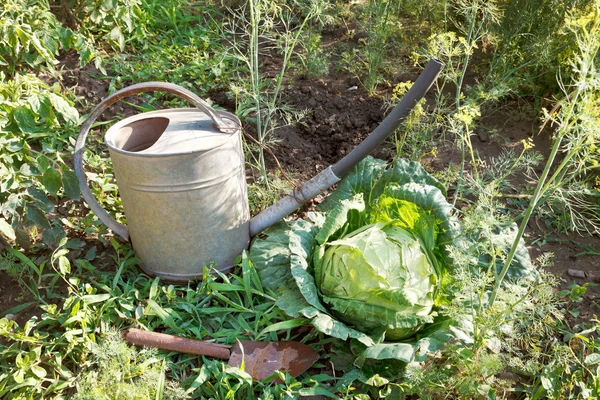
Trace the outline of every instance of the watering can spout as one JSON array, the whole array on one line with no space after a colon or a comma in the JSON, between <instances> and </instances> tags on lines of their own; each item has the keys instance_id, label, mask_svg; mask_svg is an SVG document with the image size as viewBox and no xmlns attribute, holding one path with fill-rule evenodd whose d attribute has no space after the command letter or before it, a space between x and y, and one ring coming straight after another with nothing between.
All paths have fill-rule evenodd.
<instances>
[{"instance_id":1,"label":"watering can spout","mask_svg":"<svg viewBox=\"0 0 600 400\"><path fill-rule=\"evenodd\" d=\"M288 195L250 220L250 236L254 236L266 229L293 212L305 203L320 194L339 181L359 162L369 154L378 146L393 132L397 129L404 119L424 96L431 87L444 67L442 62L434 58L430 60L421 74L401 101L369 136L347 155L335 164L321 172Z\"/></svg>"}]
</instances>

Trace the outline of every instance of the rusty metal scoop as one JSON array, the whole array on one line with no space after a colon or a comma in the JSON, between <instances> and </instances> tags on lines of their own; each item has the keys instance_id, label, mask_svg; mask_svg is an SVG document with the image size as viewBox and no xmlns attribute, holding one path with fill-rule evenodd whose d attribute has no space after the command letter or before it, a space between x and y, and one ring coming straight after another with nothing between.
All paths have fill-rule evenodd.
<instances>
[{"instance_id":1,"label":"rusty metal scoop","mask_svg":"<svg viewBox=\"0 0 600 400\"><path fill-rule=\"evenodd\" d=\"M257 380L263 380L277 371L287 371L291 376L295 377L308 369L319 359L319 355L307 345L297 342L290 341L282 342L263 342L249 341L239 342L233 346L229 346L153 332L131 328L123 332L124 341L134 345L150 347L190 354L201 355L227 360L230 366L239 367L244 363L244 370Z\"/></svg>"}]
</instances>

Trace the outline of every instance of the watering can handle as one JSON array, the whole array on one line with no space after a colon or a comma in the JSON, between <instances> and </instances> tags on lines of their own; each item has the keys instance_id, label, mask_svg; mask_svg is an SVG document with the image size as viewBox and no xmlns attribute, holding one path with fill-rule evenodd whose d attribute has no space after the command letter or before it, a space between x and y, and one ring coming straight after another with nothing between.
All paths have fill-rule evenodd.
<instances>
[{"instance_id":1,"label":"watering can handle","mask_svg":"<svg viewBox=\"0 0 600 400\"><path fill-rule=\"evenodd\" d=\"M217 129L222 132L226 132L231 131L232 127L224 122L216 111L210 107L210 105L192 92L180 86L174 84L161 82L147 82L129 86L118 91L106 98L94 108L85 121L82 126L75 146L74 161L74 165L75 171L83 197L87 204L103 223L113 231L124 239L129 240L128 228L124 225L118 222L107 213L98 202L90 190L83 168L83 151L87 136L93 124L100 115L111 105L126 97L145 92L165 92L174 94L188 101L207 114L213 121Z\"/></svg>"}]
</instances>

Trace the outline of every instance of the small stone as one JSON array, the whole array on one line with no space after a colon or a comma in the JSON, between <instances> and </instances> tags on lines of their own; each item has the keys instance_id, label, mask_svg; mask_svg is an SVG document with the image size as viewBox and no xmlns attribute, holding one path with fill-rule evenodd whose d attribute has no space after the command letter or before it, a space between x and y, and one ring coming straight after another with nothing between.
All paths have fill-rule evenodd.
<instances>
[{"instance_id":1,"label":"small stone","mask_svg":"<svg viewBox=\"0 0 600 400\"><path fill-rule=\"evenodd\" d=\"M16 315L14 314L8 314L4 317L9 321L13 321L16 320Z\"/></svg>"},{"instance_id":2,"label":"small stone","mask_svg":"<svg viewBox=\"0 0 600 400\"><path fill-rule=\"evenodd\" d=\"M581 270L572 269L568 269L567 274L572 277L579 278L585 278L585 272Z\"/></svg>"},{"instance_id":3,"label":"small stone","mask_svg":"<svg viewBox=\"0 0 600 400\"><path fill-rule=\"evenodd\" d=\"M358 88L358 86L353 86L349 88L345 91L349 92L356 91Z\"/></svg>"}]
</instances>

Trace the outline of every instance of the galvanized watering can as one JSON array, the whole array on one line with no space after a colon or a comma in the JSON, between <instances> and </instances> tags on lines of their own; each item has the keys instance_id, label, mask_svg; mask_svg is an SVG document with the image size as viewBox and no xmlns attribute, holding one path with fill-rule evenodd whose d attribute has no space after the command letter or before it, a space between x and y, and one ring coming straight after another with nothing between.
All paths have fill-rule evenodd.
<instances>
[{"instance_id":1,"label":"galvanized watering can","mask_svg":"<svg viewBox=\"0 0 600 400\"><path fill-rule=\"evenodd\" d=\"M188 90L173 84L154 82L133 85L116 92L97 105L82 126L75 148L74 165L84 200L104 224L121 237L131 242L136 254L143 262L141 268L150 275L159 276L169 281L181 282L201 277L204 266L210 266L223 273L233 267L235 258L248 248L251 237L269 227L336 183L357 163L377 147L396 128L432 85L444 65L437 60L431 60L407 94L373 133L344 158L312 178L292 193L251 219L248 205L241 137L241 124L236 115L223 111L216 111L200 98ZM110 127L105 135L128 226L120 224L103 209L90 191L83 168L83 152L87 136L93 124L103 111L124 97L151 91L169 92L188 100L196 108L170 109L144 113L127 118Z\"/></svg>"}]
</instances>

